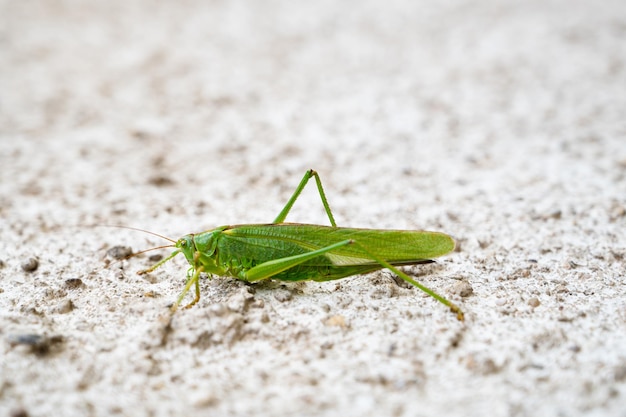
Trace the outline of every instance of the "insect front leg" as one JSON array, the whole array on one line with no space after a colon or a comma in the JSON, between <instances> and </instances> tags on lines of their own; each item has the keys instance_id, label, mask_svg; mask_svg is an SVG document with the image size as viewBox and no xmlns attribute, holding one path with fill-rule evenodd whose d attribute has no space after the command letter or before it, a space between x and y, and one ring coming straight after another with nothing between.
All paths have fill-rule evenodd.
<instances>
[{"instance_id":1,"label":"insect front leg","mask_svg":"<svg viewBox=\"0 0 626 417\"><path fill-rule=\"evenodd\" d=\"M302 180L285 206L273 222L274 223L283 223L290 210L297 199L308 182L310 178L315 177L315 179L320 197L330 222L333 227L337 227L333 215L326 198L318 173L312 169L309 169L305 174Z\"/></svg>"},{"instance_id":2,"label":"insect front leg","mask_svg":"<svg viewBox=\"0 0 626 417\"><path fill-rule=\"evenodd\" d=\"M186 284L183 290L179 296L175 304L172 305L171 310L174 313L190 289L192 285L195 285L195 290L196 294L194 299L191 303L187 304L184 308L189 308L196 304L200 299L199 275L205 270L201 266L197 268L190 268L187 274L187 279Z\"/></svg>"}]
</instances>

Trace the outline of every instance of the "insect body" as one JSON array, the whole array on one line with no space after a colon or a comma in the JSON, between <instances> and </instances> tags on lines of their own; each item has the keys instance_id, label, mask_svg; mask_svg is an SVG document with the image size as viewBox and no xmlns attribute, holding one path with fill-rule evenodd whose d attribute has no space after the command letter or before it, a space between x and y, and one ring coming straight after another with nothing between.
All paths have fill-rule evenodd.
<instances>
[{"instance_id":1,"label":"insect body","mask_svg":"<svg viewBox=\"0 0 626 417\"><path fill-rule=\"evenodd\" d=\"M337 227L323 190L318 174L312 170L308 170L288 202L272 224L246 224L220 227L199 233L185 235L174 243L176 249L166 258L149 268L137 273L142 274L151 272L180 253L185 256L190 265L186 285L172 308L176 309L192 286L195 286L195 299L185 307L190 307L200 300L199 278L201 273L232 277L249 282L273 279L284 281L328 281L387 268L404 280L417 287L448 307L456 314L459 320L463 320L463 312L458 306L411 278L396 267L433 262L429 259L452 252L456 244L451 237L443 233L423 231L364 229ZM314 176L320 196L331 224L327 226L283 222L308 180Z\"/></svg>"}]
</instances>

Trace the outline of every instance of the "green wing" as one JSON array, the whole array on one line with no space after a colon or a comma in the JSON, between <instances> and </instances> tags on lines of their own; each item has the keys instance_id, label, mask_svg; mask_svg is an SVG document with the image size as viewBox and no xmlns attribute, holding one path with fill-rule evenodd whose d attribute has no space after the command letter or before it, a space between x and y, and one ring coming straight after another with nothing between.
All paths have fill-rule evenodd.
<instances>
[{"instance_id":1,"label":"green wing","mask_svg":"<svg viewBox=\"0 0 626 417\"><path fill-rule=\"evenodd\" d=\"M421 263L432 258L451 252L455 246L455 241L449 236L439 232L343 228L303 224L281 223L264 225L239 225L226 228L222 233L218 247L225 255L234 259L253 259L256 264L269 260L298 254L325 247L335 243L351 239L356 241L369 251L391 263L399 265ZM322 256L314 262L308 261L306 265L347 266L361 266L377 264L365 253L355 245L347 245Z\"/></svg>"}]
</instances>

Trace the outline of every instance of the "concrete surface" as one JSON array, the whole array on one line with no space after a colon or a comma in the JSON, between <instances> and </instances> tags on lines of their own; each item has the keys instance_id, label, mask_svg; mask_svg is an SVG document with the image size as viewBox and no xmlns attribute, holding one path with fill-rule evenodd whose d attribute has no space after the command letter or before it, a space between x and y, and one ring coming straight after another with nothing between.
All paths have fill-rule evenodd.
<instances>
[{"instance_id":1,"label":"concrete surface","mask_svg":"<svg viewBox=\"0 0 626 417\"><path fill-rule=\"evenodd\" d=\"M626 416L626 233L626 7L624 1L330 1L308 2L274 1L2 1L0 12L0 414L18 416L178 416L182 415L249 416ZM117 245L138 250L168 243L140 231L86 226L111 223L137 227L175 237L225 224L272 221L308 167L318 169L340 226L442 230L458 238L459 250L430 266L406 268L408 273L461 305L468 319L460 324L444 307L417 290L398 285L385 271L328 283L247 285L230 279L202 280L200 304L169 319L167 307L181 291L188 265L178 258L147 277L134 274L154 262L153 252L114 264ZM288 220L328 224L312 186L297 204Z\"/></svg>"}]
</instances>

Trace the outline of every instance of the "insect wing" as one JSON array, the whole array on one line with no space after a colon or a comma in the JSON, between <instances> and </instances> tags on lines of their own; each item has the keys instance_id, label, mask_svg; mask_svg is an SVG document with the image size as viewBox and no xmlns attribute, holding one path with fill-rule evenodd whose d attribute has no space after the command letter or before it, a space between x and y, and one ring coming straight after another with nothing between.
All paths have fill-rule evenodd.
<instances>
[{"instance_id":1,"label":"insect wing","mask_svg":"<svg viewBox=\"0 0 626 417\"><path fill-rule=\"evenodd\" d=\"M343 228L304 224L284 223L280 224L256 225L239 225L226 229L223 233L229 237L237 240L238 246L248 254L255 253L278 257L291 255L319 249L345 240L352 239L373 253L389 262L409 264L416 263L451 252L455 246L455 241L449 236L439 232ZM372 259L356 245L346 245L325 255L335 265L359 265L372 263Z\"/></svg>"}]
</instances>

